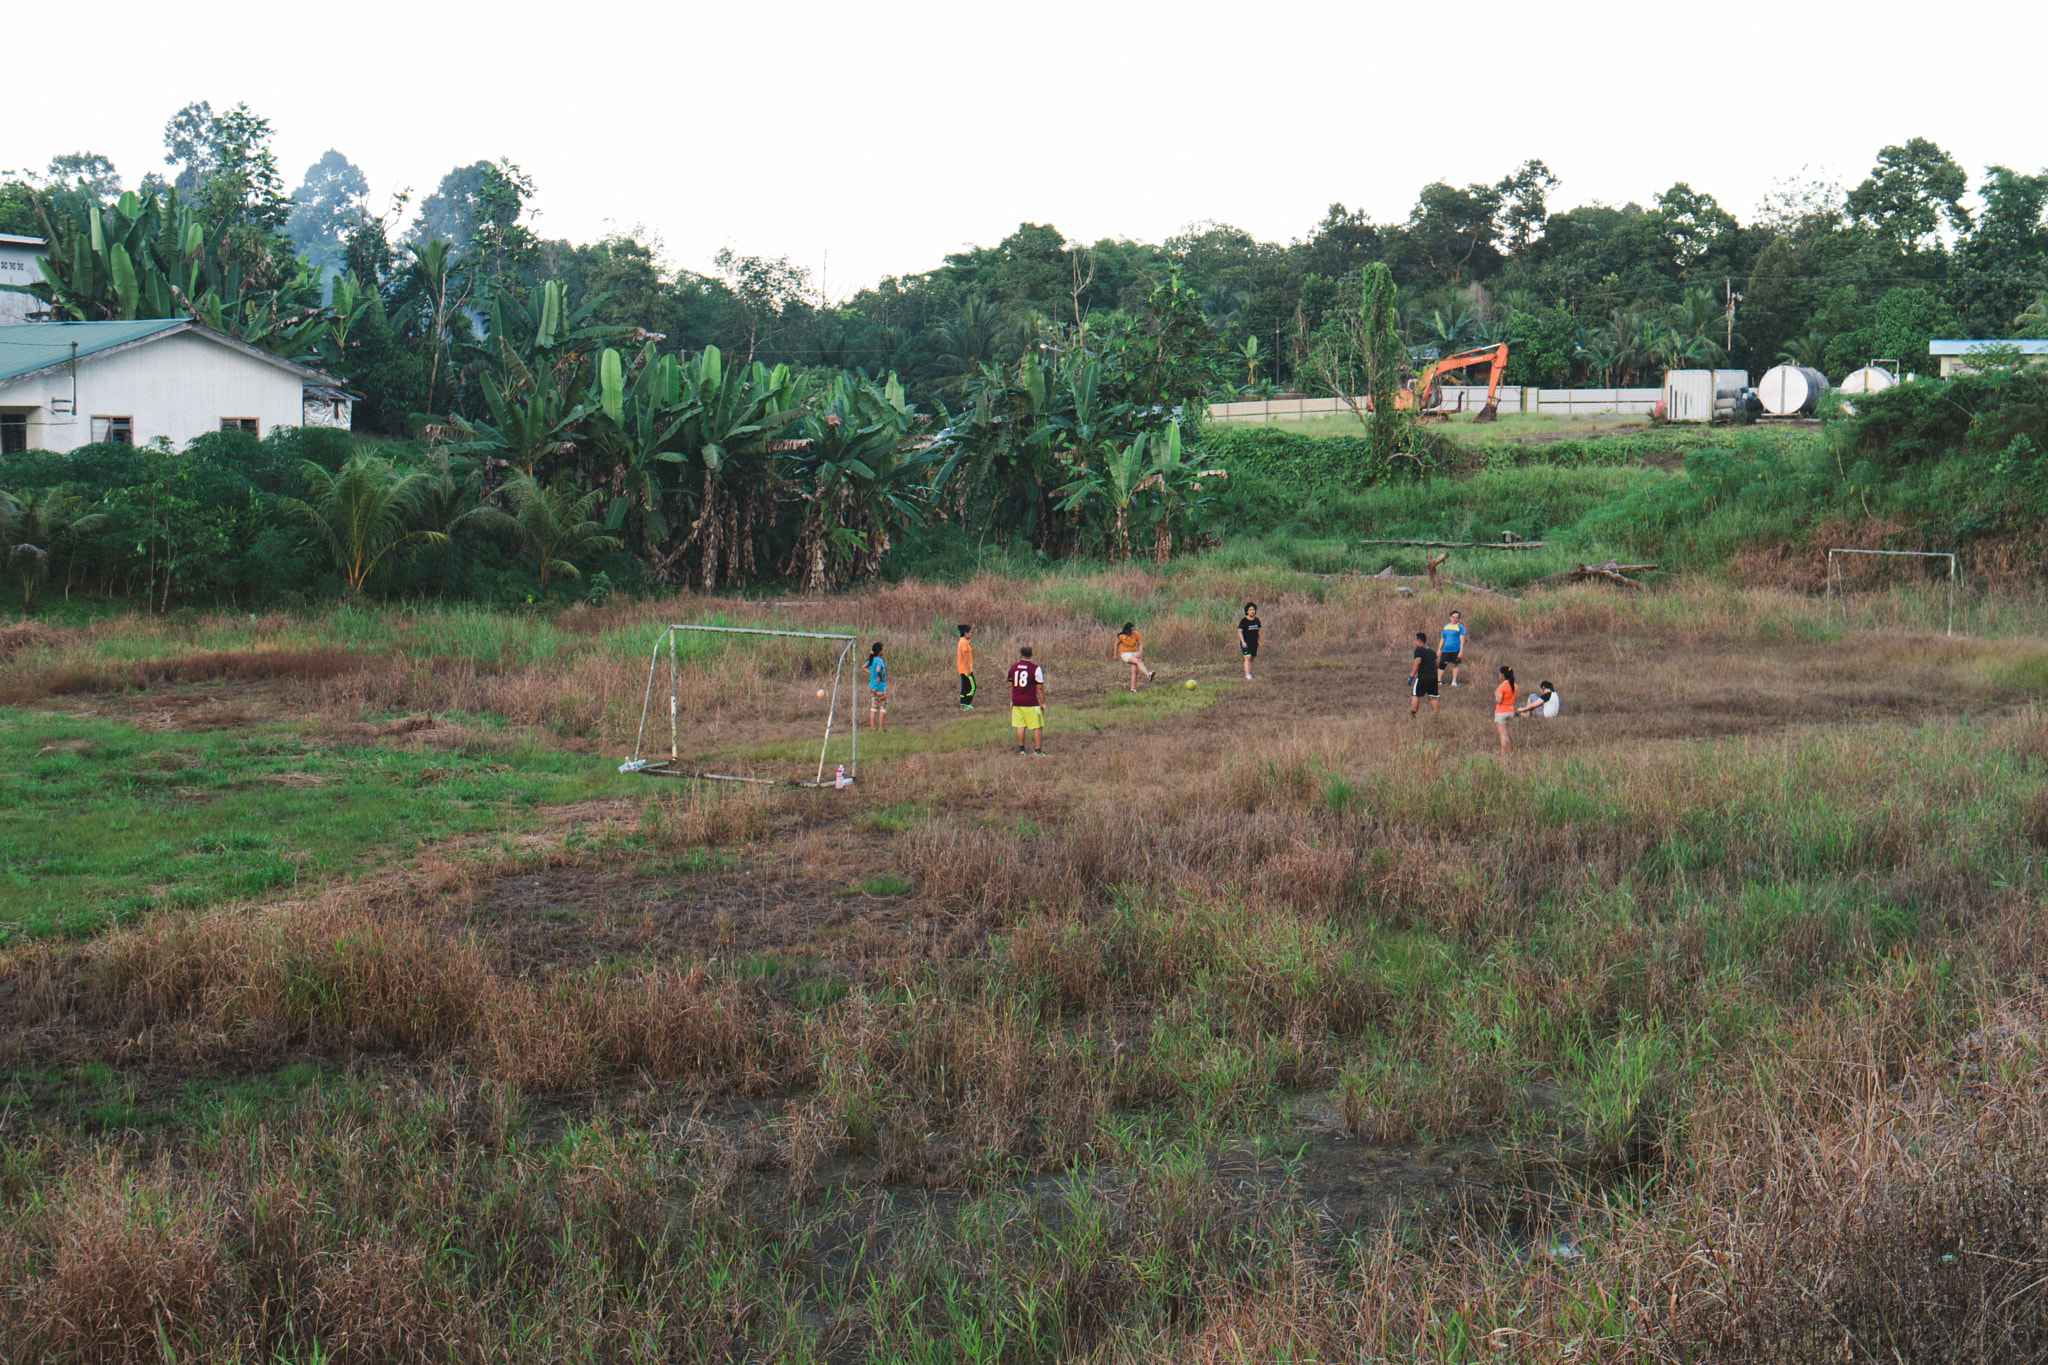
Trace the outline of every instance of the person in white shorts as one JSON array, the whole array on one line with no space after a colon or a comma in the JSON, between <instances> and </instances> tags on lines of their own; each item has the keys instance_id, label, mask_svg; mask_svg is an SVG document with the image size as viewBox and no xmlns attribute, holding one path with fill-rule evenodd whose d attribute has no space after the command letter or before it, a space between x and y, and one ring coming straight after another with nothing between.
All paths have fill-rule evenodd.
<instances>
[{"instance_id":1,"label":"person in white shorts","mask_svg":"<svg viewBox=\"0 0 2048 1365\"><path fill-rule=\"evenodd\" d=\"M1550 680L1544 680L1540 685L1538 691L1530 695L1525 704L1516 709L1519 715L1537 715L1543 718L1555 718L1560 714L1561 701Z\"/></svg>"}]
</instances>

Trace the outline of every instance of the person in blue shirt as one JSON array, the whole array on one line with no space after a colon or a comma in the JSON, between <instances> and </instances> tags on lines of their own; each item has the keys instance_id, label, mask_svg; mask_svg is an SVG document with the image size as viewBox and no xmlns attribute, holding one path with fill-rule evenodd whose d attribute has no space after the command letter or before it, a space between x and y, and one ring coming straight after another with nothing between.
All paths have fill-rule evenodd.
<instances>
[{"instance_id":1,"label":"person in blue shirt","mask_svg":"<svg viewBox=\"0 0 2048 1365\"><path fill-rule=\"evenodd\" d=\"M1454 687L1459 686L1458 673L1465 640L1466 628L1461 621L1461 613L1455 610L1450 613L1448 622L1441 628L1440 636L1439 669L1449 675L1450 685Z\"/></svg>"},{"instance_id":2,"label":"person in blue shirt","mask_svg":"<svg viewBox=\"0 0 2048 1365\"><path fill-rule=\"evenodd\" d=\"M870 728L877 731L886 729L886 701L887 669L883 654L883 642L874 642L867 660L870 696Z\"/></svg>"}]
</instances>

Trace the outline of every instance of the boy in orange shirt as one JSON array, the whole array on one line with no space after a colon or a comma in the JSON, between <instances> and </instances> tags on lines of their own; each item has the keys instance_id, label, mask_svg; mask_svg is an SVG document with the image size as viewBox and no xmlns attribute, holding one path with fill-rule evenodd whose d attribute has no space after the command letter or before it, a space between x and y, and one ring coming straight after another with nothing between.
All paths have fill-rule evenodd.
<instances>
[{"instance_id":1,"label":"boy in orange shirt","mask_svg":"<svg viewBox=\"0 0 2048 1365\"><path fill-rule=\"evenodd\" d=\"M956 664L960 679L959 707L964 710L973 710L976 688L973 673L973 660L971 642L972 623L960 623L958 627L959 639L956 648Z\"/></svg>"}]
</instances>

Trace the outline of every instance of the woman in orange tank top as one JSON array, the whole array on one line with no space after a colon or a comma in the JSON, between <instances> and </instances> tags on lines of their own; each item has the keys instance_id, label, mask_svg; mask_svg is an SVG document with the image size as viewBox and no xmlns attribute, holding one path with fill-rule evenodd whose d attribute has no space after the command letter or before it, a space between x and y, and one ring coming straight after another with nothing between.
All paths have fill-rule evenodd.
<instances>
[{"instance_id":1,"label":"woman in orange tank top","mask_svg":"<svg viewBox=\"0 0 2048 1365\"><path fill-rule=\"evenodd\" d=\"M1498 671L1502 680L1496 690L1494 705L1494 718L1499 736L1501 753L1506 756L1510 751L1508 724L1515 716L1516 688L1514 672L1510 666L1502 665Z\"/></svg>"}]
</instances>

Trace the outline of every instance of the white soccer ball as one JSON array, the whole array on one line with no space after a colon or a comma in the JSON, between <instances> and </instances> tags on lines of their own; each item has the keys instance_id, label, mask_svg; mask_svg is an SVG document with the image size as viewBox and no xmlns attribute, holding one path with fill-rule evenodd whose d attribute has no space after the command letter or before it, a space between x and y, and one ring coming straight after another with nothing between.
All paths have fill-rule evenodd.
<instances>
[{"instance_id":1,"label":"white soccer ball","mask_svg":"<svg viewBox=\"0 0 2048 1365\"><path fill-rule=\"evenodd\" d=\"M1188 679L1184 685L1187 690L1194 690L1197 685L1196 680L1192 679Z\"/></svg>"},{"instance_id":2,"label":"white soccer ball","mask_svg":"<svg viewBox=\"0 0 2048 1365\"><path fill-rule=\"evenodd\" d=\"M815 695L818 699L823 699L826 695L825 689L821 688L816 690Z\"/></svg>"}]
</instances>

